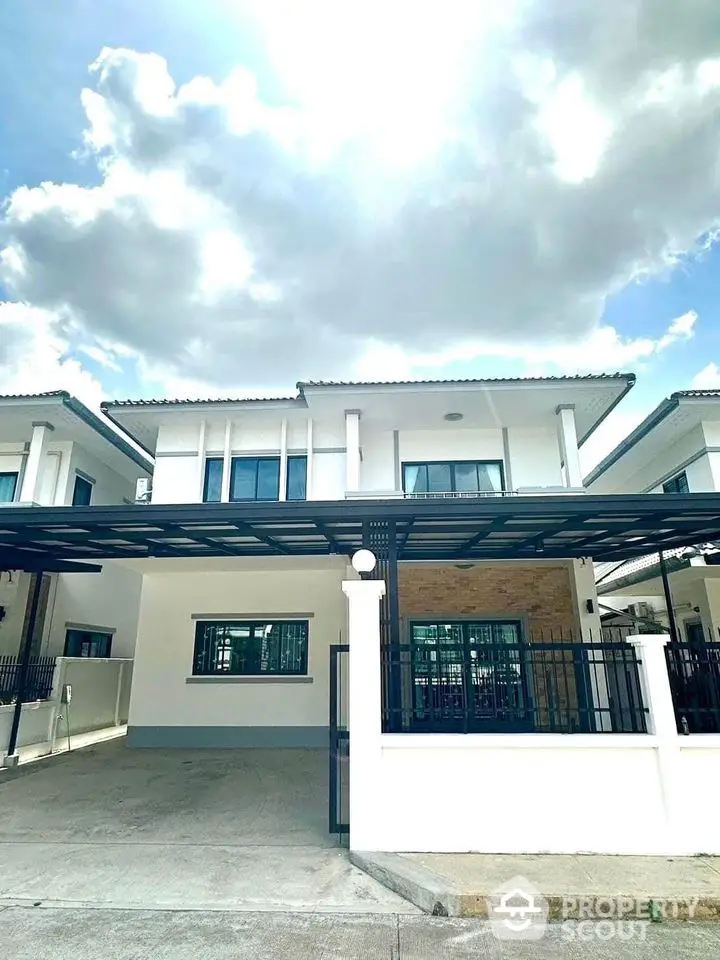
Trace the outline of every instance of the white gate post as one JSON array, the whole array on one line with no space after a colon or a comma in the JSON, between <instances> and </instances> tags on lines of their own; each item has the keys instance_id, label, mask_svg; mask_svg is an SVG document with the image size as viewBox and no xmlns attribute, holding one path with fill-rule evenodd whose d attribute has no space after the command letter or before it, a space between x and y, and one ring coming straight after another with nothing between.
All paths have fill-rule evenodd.
<instances>
[{"instance_id":1,"label":"white gate post","mask_svg":"<svg viewBox=\"0 0 720 960\"><path fill-rule=\"evenodd\" d=\"M649 732L656 737L659 779L672 842L682 847L681 835L683 819L679 794L680 761L680 746L665 653L665 647L671 637L665 634L628 636L627 640L635 649L639 662L639 672L644 703L649 710Z\"/></svg>"},{"instance_id":2,"label":"white gate post","mask_svg":"<svg viewBox=\"0 0 720 960\"><path fill-rule=\"evenodd\" d=\"M379 792L379 773L381 754L381 695L380 601L385 592L384 580L363 580L343 581L342 588L348 600L349 684L350 775L349 782L349 803L350 825L349 845L351 850L376 850L375 832L380 823L381 807Z\"/></svg>"}]
</instances>

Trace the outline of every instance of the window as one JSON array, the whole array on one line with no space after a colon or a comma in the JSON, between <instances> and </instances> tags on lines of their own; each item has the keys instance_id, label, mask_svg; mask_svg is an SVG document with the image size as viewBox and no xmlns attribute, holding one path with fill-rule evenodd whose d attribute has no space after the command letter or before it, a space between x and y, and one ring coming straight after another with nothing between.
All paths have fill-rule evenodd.
<instances>
[{"instance_id":1,"label":"window","mask_svg":"<svg viewBox=\"0 0 720 960\"><path fill-rule=\"evenodd\" d=\"M684 471L675 477L667 481L663 485L663 493L680 494L684 494L689 493L689 487L686 472Z\"/></svg>"},{"instance_id":2,"label":"window","mask_svg":"<svg viewBox=\"0 0 720 960\"><path fill-rule=\"evenodd\" d=\"M5 503L9 503L14 501L17 486L18 476L18 472L4 472L0 474L0 502Z\"/></svg>"},{"instance_id":3,"label":"window","mask_svg":"<svg viewBox=\"0 0 720 960\"><path fill-rule=\"evenodd\" d=\"M275 501L279 500L280 472L280 456L268 457L232 457L231 464L229 499L233 502L246 501ZM291 500L305 500L307 492L307 456L294 456L287 457L287 482L286 499ZM205 464L205 473L203 495L203 502L221 502L223 458L207 458Z\"/></svg>"},{"instance_id":4,"label":"window","mask_svg":"<svg viewBox=\"0 0 720 960\"><path fill-rule=\"evenodd\" d=\"M289 456L287 462L287 490L286 494L287 500L305 500L307 495L307 457L303 455L299 456Z\"/></svg>"},{"instance_id":5,"label":"window","mask_svg":"<svg viewBox=\"0 0 720 960\"><path fill-rule=\"evenodd\" d=\"M63 656L72 657L85 657L89 658L110 657L112 642L112 634L107 632L76 629L67 629Z\"/></svg>"},{"instance_id":6,"label":"window","mask_svg":"<svg viewBox=\"0 0 720 960\"><path fill-rule=\"evenodd\" d=\"M406 493L418 494L458 492L479 493L492 493L501 492L504 488L503 466L501 461L458 461L449 462L407 463L403 465L403 488Z\"/></svg>"},{"instance_id":7,"label":"window","mask_svg":"<svg viewBox=\"0 0 720 960\"><path fill-rule=\"evenodd\" d=\"M72 503L73 506L86 506L91 504L93 486L92 482L79 475L76 474L73 492Z\"/></svg>"},{"instance_id":8,"label":"window","mask_svg":"<svg viewBox=\"0 0 720 960\"><path fill-rule=\"evenodd\" d=\"M193 675L307 675L308 620L286 621L238 621L198 621L196 628Z\"/></svg>"},{"instance_id":9,"label":"window","mask_svg":"<svg viewBox=\"0 0 720 960\"><path fill-rule=\"evenodd\" d=\"M205 464L205 469L203 493L203 502L221 502L221 497L223 462L223 458L207 458Z\"/></svg>"},{"instance_id":10,"label":"window","mask_svg":"<svg viewBox=\"0 0 720 960\"><path fill-rule=\"evenodd\" d=\"M235 502L252 500L275 501L279 500L279 483L280 457L234 457L231 464L230 487L230 500Z\"/></svg>"}]
</instances>

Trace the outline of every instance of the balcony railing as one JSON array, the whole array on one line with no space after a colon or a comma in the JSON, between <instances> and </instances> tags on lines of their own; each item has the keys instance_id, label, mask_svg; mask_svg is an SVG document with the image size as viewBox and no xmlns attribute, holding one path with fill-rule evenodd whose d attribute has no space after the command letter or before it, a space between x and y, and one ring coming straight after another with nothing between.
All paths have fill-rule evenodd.
<instances>
[{"instance_id":1,"label":"balcony railing","mask_svg":"<svg viewBox=\"0 0 720 960\"><path fill-rule=\"evenodd\" d=\"M512 490L488 491L442 491L415 493L394 490L388 491L369 490L359 491L348 491L344 494L346 499L419 499L425 500L450 499L480 499L503 497L534 496L577 495L586 492L581 488L570 488L559 486L549 487L524 487Z\"/></svg>"},{"instance_id":2,"label":"balcony railing","mask_svg":"<svg viewBox=\"0 0 720 960\"><path fill-rule=\"evenodd\" d=\"M643 702L635 649L626 643L453 643L425 641L409 644L386 644L381 651L383 690L383 732L431 733L646 733L647 710Z\"/></svg>"},{"instance_id":3,"label":"balcony railing","mask_svg":"<svg viewBox=\"0 0 720 960\"><path fill-rule=\"evenodd\" d=\"M29 663L24 695L24 701L44 700L51 698L56 660L52 657L33 658ZM0 656L0 704L12 703L17 696L19 685L21 664L14 656Z\"/></svg>"}]
</instances>

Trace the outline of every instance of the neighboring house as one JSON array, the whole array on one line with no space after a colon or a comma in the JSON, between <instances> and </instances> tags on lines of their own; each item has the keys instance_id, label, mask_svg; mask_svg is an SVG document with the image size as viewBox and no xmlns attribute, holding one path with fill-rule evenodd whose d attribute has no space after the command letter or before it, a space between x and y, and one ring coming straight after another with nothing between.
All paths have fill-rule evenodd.
<instances>
[{"instance_id":1,"label":"neighboring house","mask_svg":"<svg viewBox=\"0 0 720 960\"><path fill-rule=\"evenodd\" d=\"M152 462L107 422L64 391L36 395L0 396L0 523L4 512L27 506L96 506L134 503L136 479L151 477ZM39 612L32 640L33 656L133 657L142 577L110 561L104 564L102 573L44 573L39 594ZM10 570L0 561L0 657L17 656L23 636L35 574Z\"/></svg>"},{"instance_id":2,"label":"neighboring house","mask_svg":"<svg viewBox=\"0 0 720 960\"><path fill-rule=\"evenodd\" d=\"M632 374L583 377L393 383L300 383L295 397L265 400L105 402L106 415L155 458L151 505L238 504L235 536L216 549L226 556L172 557L173 544L185 548L182 529L155 559L123 562L145 573L130 716L129 743L140 746L324 746L327 742L329 647L346 639L346 610L340 582L351 574L341 532L333 538L321 522L311 530L296 521L286 533L243 529L243 519L263 503L280 502L299 512L302 501L323 501L315 513L334 509L327 502L391 501L410 497L449 506L461 499L556 498L583 492L577 449L634 383ZM544 557L540 541L529 550L531 559L476 563L472 545L453 562L403 562L383 568L388 581L391 609L386 618L390 638L415 644L546 641L600 638L592 565L583 558ZM499 523L484 546L505 545L512 529ZM411 555L414 541L410 530L401 545L401 558ZM368 524L366 544L378 550L372 522ZM451 658L441 666L462 686ZM168 523L179 524L180 509L164 511ZM447 538L439 529L436 544L445 551Z\"/></svg>"},{"instance_id":3,"label":"neighboring house","mask_svg":"<svg viewBox=\"0 0 720 960\"><path fill-rule=\"evenodd\" d=\"M589 473L585 481L590 494L647 493L666 495L720 491L720 390L676 391L658 407ZM714 541L687 548L668 550L664 556L677 637L680 641L718 641L720 637L720 551ZM629 614L639 628L646 629L654 621L660 621L667 630L671 628L658 553L620 564L599 564L596 569L601 611L608 613L608 608Z\"/></svg>"}]
</instances>

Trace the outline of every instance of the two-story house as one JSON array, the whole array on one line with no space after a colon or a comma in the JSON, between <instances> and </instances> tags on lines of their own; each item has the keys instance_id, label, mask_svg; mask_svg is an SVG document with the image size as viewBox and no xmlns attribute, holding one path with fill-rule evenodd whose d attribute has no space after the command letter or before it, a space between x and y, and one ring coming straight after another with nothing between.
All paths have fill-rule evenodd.
<instances>
[{"instance_id":1,"label":"two-story house","mask_svg":"<svg viewBox=\"0 0 720 960\"><path fill-rule=\"evenodd\" d=\"M323 746L327 743L329 649L347 636L342 580L353 575L348 558L357 545L350 517L364 516L363 539L382 559L380 574L389 581L385 625L391 638L408 644L547 641L600 637L592 564L573 551L563 555L562 529L556 542L543 544L540 518L515 527L511 509L473 535L460 514L464 504L536 501L556 520L558 498L583 494L578 448L635 382L632 374L519 380L385 383L300 383L294 397L258 400L106 402L102 409L155 459L151 507L167 506L152 559L120 561L144 575L129 728L131 746ZM179 520L178 504L223 505L217 523ZM408 504L428 519L397 520L390 538L379 532L388 509ZM452 653L433 662L453 676ZM475 684L473 677L457 677L457 688ZM232 536L222 526L232 516Z\"/></svg>"},{"instance_id":2,"label":"two-story house","mask_svg":"<svg viewBox=\"0 0 720 960\"><path fill-rule=\"evenodd\" d=\"M4 514L22 507L133 504L137 478L152 476L152 462L107 422L65 391L35 395L0 396L0 526ZM59 656L133 657L142 576L108 561L100 573L45 573L41 578L38 613L32 639L32 656ZM14 570L0 551L0 656L16 657L22 640L36 574Z\"/></svg>"},{"instance_id":3,"label":"two-story house","mask_svg":"<svg viewBox=\"0 0 720 960\"><path fill-rule=\"evenodd\" d=\"M322 755L302 749L281 775L262 754L251 760L269 804L312 791L314 810L327 790L330 833L349 829L351 850L676 854L720 851L720 834L707 819L685 816L694 799L717 791L717 741L719 680L709 671L710 705L695 709L696 671L669 674L665 633L603 643L593 563L617 563L720 538L720 494L596 494L583 488L577 450L632 386L634 376L417 383L301 383L291 397L260 400L121 402L103 404L106 414L156 461L149 503L6 509L0 529L0 547L24 570L42 570L77 559L89 565L116 565L142 578L128 733L128 745L142 747L320 747L328 751L328 779L317 764ZM255 805L258 797L239 788L237 804ZM643 816L628 816L628 795Z\"/></svg>"},{"instance_id":4,"label":"two-story house","mask_svg":"<svg viewBox=\"0 0 720 960\"><path fill-rule=\"evenodd\" d=\"M593 469L584 481L589 492L602 494L643 493L671 495L720 491L720 391L712 390L676 391L655 409ZM654 621L659 622L682 642L717 641L720 637L720 553L716 540L696 546L666 551L662 558L656 553L620 564L598 564L597 585L601 609L610 622L623 622L621 618L613 617L611 611L619 610L626 614L625 622L650 630Z\"/></svg>"}]
</instances>

